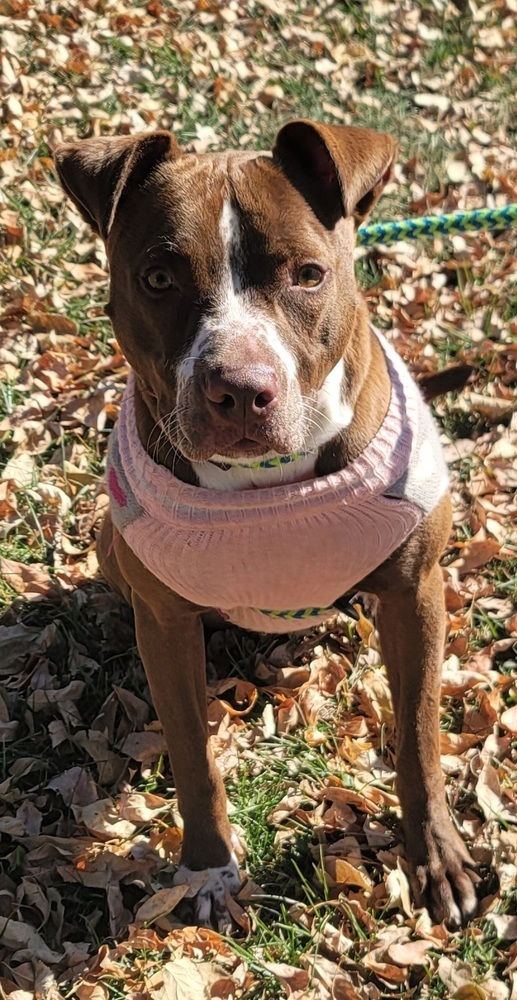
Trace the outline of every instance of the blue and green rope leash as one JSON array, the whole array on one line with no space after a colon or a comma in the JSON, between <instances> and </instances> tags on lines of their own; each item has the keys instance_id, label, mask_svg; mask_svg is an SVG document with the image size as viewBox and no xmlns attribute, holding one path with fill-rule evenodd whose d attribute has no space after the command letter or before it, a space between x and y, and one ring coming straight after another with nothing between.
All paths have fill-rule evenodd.
<instances>
[{"instance_id":1,"label":"blue and green rope leash","mask_svg":"<svg viewBox=\"0 0 517 1000\"><path fill-rule=\"evenodd\" d=\"M432 237L442 234L466 233L472 231L504 229L517 222L517 204L512 204L499 208L486 208L440 215L434 215L360 226L357 235L358 245L371 246L381 243L386 245L402 240Z\"/></svg>"}]
</instances>

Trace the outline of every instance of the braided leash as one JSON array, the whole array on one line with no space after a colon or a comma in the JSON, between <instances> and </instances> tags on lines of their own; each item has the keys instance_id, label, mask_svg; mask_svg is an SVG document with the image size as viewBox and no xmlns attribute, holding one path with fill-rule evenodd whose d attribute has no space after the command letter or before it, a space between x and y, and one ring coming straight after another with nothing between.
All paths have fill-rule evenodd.
<instances>
[{"instance_id":1,"label":"braided leash","mask_svg":"<svg viewBox=\"0 0 517 1000\"><path fill-rule=\"evenodd\" d=\"M358 245L371 246L379 243L390 244L399 240L410 239L441 234L465 233L471 231L502 229L507 228L517 221L517 203L500 208L491 209L487 208L441 215L435 215L381 223L364 225L358 228Z\"/></svg>"}]
</instances>

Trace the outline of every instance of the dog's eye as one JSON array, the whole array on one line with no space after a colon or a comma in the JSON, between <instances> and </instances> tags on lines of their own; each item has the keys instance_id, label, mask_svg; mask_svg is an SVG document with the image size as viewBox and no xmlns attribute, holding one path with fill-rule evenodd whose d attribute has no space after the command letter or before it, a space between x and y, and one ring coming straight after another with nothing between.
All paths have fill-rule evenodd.
<instances>
[{"instance_id":1,"label":"dog's eye","mask_svg":"<svg viewBox=\"0 0 517 1000\"><path fill-rule=\"evenodd\" d=\"M300 286L306 288L314 288L321 284L325 275L324 271L319 267L315 265L305 265L298 269L296 276L295 283Z\"/></svg>"},{"instance_id":2,"label":"dog's eye","mask_svg":"<svg viewBox=\"0 0 517 1000\"><path fill-rule=\"evenodd\" d=\"M173 280L170 274L162 268L157 267L148 271L145 277L145 281L150 288L156 291L165 291L171 288L173 284Z\"/></svg>"}]
</instances>

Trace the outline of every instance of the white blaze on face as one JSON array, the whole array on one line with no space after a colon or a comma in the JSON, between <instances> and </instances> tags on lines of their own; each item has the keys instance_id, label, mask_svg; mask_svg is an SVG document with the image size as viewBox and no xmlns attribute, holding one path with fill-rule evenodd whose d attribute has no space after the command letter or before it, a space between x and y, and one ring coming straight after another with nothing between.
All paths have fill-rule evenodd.
<instances>
[{"instance_id":1,"label":"white blaze on face","mask_svg":"<svg viewBox=\"0 0 517 1000\"><path fill-rule=\"evenodd\" d=\"M178 387L182 390L194 373L195 362L204 356L214 337L224 353L229 354L235 344L235 357L239 359L239 347L244 338L252 337L258 342L262 339L265 345L278 361L280 370L283 369L289 385L295 382L297 371L296 359L283 342L274 324L250 302L243 283L245 264L242 252L240 224L238 215L230 201L225 200L219 222L219 230L222 246L221 279L212 311L204 317L186 356L180 363L178 373Z\"/></svg>"},{"instance_id":2,"label":"white blaze on face","mask_svg":"<svg viewBox=\"0 0 517 1000\"><path fill-rule=\"evenodd\" d=\"M237 297L242 290L242 279L244 263L242 257L242 253L239 218L230 201L224 201L219 224L219 230L223 246L223 280L221 286L221 297L227 298L230 307L235 306Z\"/></svg>"}]
</instances>

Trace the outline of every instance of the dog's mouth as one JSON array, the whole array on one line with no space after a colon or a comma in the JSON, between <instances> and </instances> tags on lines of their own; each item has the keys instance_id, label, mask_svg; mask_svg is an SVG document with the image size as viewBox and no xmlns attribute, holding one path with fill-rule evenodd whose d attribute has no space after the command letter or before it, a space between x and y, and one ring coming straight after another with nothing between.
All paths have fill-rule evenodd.
<instances>
[{"instance_id":1,"label":"dog's mouth","mask_svg":"<svg viewBox=\"0 0 517 1000\"><path fill-rule=\"evenodd\" d=\"M250 457L254 457L264 454L265 448L264 443L255 438L243 437L230 446L226 445L225 452L227 457L236 459Z\"/></svg>"},{"instance_id":2,"label":"dog's mouth","mask_svg":"<svg viewBox=\"0 0 517 1000\"><path fill-rule=\"evenodd\" d=\"M192 440L192 436L184 433L174 447L187 461L201 462L210 461L217 463L240 463L254 462L270 459L275 456L288 456L294 451L299 450L290 439L290 435L274 435L266 434L262 436L245 436L236 439L227 435L214 434L204 435L202 440Z\"/></svg>"},{"instance_id":3,"label":"dog's mouth","mask_svg":"<svg viewBox=\"0 0 517 1000\"><path fill-rule=\"evenodd\" d=\"M244 463L268 458L278 453L271 445L253 438L245 437L233 442L223 441L214 441L201 447L187 446L185 440L179 449L185 459L196 462L211 461L217 464L228 462L233 463L240 462Z\"/></svg>"}]
</instances>

